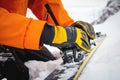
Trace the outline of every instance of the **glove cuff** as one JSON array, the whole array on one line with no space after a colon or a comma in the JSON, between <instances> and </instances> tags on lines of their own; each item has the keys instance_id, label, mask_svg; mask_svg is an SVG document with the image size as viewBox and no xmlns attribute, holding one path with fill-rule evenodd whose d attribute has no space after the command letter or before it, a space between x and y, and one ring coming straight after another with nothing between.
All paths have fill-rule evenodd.
<instances>
[{"instance_id":1,"label":"glove cuff","mask_svg":"<svg viewBox=\"0 0 120 80\"><path fill-rule=\"evenodd\" d=\"M51 45L52 42L54 37L54 30L53 26L46 23L43 30L40 41L40 43L43 43Z\"/></svg>"}]
</instances>

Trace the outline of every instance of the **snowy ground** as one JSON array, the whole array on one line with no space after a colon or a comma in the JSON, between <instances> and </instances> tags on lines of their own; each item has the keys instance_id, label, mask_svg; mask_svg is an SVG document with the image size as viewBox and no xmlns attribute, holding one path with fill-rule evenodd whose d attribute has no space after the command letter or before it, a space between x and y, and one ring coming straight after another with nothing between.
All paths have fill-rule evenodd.
<instances>
[{"instance_id":1,"label":"snowy ground","mask_svg":"<svg viewBox=\"0 0 120 80\"><path fill-rule=\"evenodd\" d=\"M120 11L114 15L108 18L104 23L97 25L94 26L96 32L99 31L100 31L107 34L107 37L103 44L100 47L95 53L89 62L81 75L80 74L79 80L120 80L120 63L119 65L120 59L120 40L120 35L119 37L120 31L119 32L120 28ZM86 21L91 23L92 22L98 18L101 14L100 12L104 9L108 1L109 0L69 0L69 3L68 0L62 0L63 3L66 9L70 15L74 20L81 20ZM58 61L60 65L61 60L60 58L60 63L59 60L55 61L48 62L49 66L49 68L47 64L44 64L46 67L40 71L43 71L45 73L39 73L41 72L35 73L33 73L34 76L34 74L36 75L32 78L37 77L37 78L33 80L43 80L46 74L48 71L48 73L53 70L53 66L54 64L54 68L59 64L55 64L58 63ZM42 64L42 62L32 62L39 65L35 66L32 69L36 68L37 69L32 71L34 72L39 69L40 70L39 67L42 67L39 64L40 63ZM32 15L28 13L27 17ZM42 79L41 77L42 75ZM46 70L46 73L45 72Z\"/></svg>"},{"instance_id":2,"label":"snowy ground","mask_svg":"<svg viewBox=\"0 0 120 80\"><path fill-rule=\"evenodd\" d=\"M100 47L95 53L88 64L87 65L83 72L84 73L80 76L79 80L120 80L120 75L119 77L120 71L120 63L119 65L120 59L120 35L119 37L120 31L119 32L120 28L120 12L117 13L113 16L109 18L106 22L100 25L96 25L95 27L96 31L101 31L107 33L107 37L103 44Z\"/></svg>"}]
</instances>

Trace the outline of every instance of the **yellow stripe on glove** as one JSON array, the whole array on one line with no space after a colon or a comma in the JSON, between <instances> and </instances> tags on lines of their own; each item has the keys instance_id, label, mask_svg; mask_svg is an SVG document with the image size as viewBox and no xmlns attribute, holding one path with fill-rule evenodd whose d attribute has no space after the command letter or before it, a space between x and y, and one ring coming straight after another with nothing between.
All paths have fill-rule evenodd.
<instances>
[{"instance_id":1,"label":"yellow stripe on glove","mask_svg":"<svg viewBox=\"0 0 120 80\"><path fill-rule=\"evenodd\" d=\"M55 43L59 44L62 44L63 42L67 42L67 34L65 29L63 28L65 27L58 26L54 26L55 32L54 38L52 43L55 44L53 43L57 44Z\"/></svg>"},{"instance_id":2,"label":"yellow stripe on glove","mask_svg":"<svg viewBox=\"0 0 120 80\"><path fill-rule=\"evenodd\" d=\"M87 37L86 33L81 30L77 28L76 29L77 34L76 41L75 41L79 47L88 52L90 52L90 45L88 41L88 37ZM84 43L83 45L84 41L87 45L87 47Z\"/></svg>"}]
</instances>

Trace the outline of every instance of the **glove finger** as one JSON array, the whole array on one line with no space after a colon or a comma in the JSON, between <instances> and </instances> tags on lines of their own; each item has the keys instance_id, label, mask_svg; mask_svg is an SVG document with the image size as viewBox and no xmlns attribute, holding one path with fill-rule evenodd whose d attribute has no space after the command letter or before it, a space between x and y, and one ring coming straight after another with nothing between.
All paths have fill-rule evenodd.
<instances>
[{"instance_id":1,"label":"glove finger","mask_svg":"<svg viewBox=\"0 0 120 80\"><path fill-rule=\"evenodd\" d=\"M81 30L78 28L76 28L77 35L78 37L76 39L76 43L79 47L88 52L90 52L90 45L88 41L88 37L85 32Z\"/></svg>"}]
</instances>

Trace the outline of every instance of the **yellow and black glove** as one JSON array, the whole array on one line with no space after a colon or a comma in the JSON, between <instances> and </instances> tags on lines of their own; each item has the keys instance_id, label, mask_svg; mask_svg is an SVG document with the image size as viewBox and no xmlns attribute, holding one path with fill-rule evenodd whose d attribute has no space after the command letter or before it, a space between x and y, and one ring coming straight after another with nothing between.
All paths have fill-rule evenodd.
<instances>
[{"instance_id":1,"label":"yellow and black glove","mask_svg":"<svg viewBox=\"0 0 120 80\"><path fill-rule=\"evenodd\" d=\"M84 31L78 28L74 27L66 27L58 26L54 26L47 24L46 23L41 37L41 38L40 42L43 43L51 45L61 45L65 43L69 43L70 44L75 45L84 50L87 52L90 52L90 45L88 41L88 37Z\"/></svg>"},{"instance_id":2,"label":"yellow and black glove","mask_svg":"<svg viewBox=\"0 0 120 80\"><path fill-rule=\"evenodd\" d=\"M95 37L95 33L94 29L92 25L86 22L80 21L76 21L78 22L74 22L72 25L73 27L77 27L81 29L87 33L85 34L87 34L89 39L94 39Z\"/></svg>"}]
</instances>

